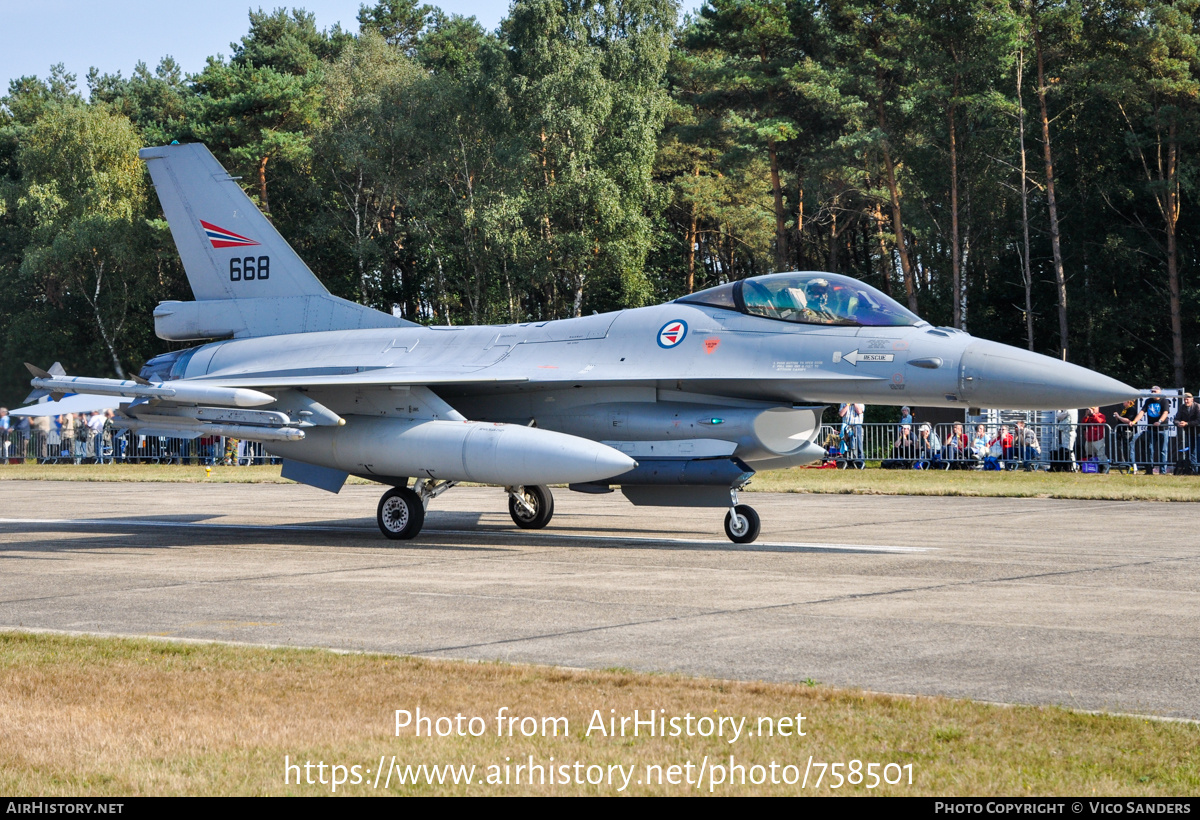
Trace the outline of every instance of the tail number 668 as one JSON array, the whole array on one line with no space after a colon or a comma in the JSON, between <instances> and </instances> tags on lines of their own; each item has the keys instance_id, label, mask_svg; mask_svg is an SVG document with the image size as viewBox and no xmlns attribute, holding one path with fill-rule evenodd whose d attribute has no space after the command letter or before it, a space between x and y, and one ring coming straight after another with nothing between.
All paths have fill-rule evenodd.
<instances>
[{"instance_id":1,"label":"tail number 668","mask_svg":"<svg viewBox=\"0 0 1200 820\"><path fill-rule=\"evenodd\" d=\"M270 272L270 261L268 256L249 256L242 258L234 258L230 260L229 273L230 281L251 281L256 279L265 280L269 278Z\"/></svg>"}]
</instances>

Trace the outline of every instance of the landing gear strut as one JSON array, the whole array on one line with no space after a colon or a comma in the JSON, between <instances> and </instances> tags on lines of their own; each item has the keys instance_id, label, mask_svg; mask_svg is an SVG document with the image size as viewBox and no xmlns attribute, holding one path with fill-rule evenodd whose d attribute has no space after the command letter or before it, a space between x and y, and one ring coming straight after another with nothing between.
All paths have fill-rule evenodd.
<instances>
[{"instance_id":1,"label":"landing gear strut","mask_svg":"<svg viewBox=\"0 0 1200 820\"><path fill-rule=\"evenodd\" d=\"M380 529L387 538L395 540L410 540L419 533L423 525L425 509L420 496L408 487L394 487L383 495L378 507L377 520Z\"/></svg>"},{"instance_id":2,"label":"landing gear strut","mask_svg":"<svg viewBox=\"0 0 1200 820\"><path fill-rule=\"evenodd\" d=\"M741 544L754 542L760 534L761 526L760 517L751 506L738 504L738 493L736 488L730 490L731 500L731 510L727 514L725 520L725 531L728 537L732 542Z\"/></svg>"},{"instance_id":3,"label":"landing gear strut","mask_svg":"<svg viewBox=\"0 0 1200 820\"><path fill-rule=\"evenodd\" d=\"M509 494L509 507L510 515L517 526L524 529L541 529L550 522L554 511L554 500L550 489L544 485L526 485L506 488Z\"/></svg>"}]
</instances>

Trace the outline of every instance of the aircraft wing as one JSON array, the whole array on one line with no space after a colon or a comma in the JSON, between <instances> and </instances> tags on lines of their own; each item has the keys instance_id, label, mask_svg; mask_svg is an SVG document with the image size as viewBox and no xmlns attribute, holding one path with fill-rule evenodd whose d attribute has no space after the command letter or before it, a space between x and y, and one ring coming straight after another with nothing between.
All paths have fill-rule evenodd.
<instances>
[{"instance_id":1,"label":"aircraft wing","mask_svg":"<svg viewBox=\"0 0 1200 820\"><path fill-rule=\"evenodd\" d=\"M236 388L374 386L413 386L526 383L530 380L526 377L506 377L478 374L475 370L457 373L447 373L445 368L378 368L359 372L341 373L329 373L299 372L291 370L271 373L226 374L189 379L189 383Z\"/></svg>"},{"instance_id":2,"label":"aircraft wing","mask_svg":"<svg viewBox=\"0 0 1200 820\"><path fill-rule=\"evenodd\" d=\"M121 409L113 424L136 432L189 437L206 434L223 435L262 441L292 441L304 439L306 427L345 425L342 417L293 388L330 387L372 387L386 392L387 387L404 386L430 406L432 417L446 419L463 417L426 389L439 384L481 384L522 383L528 379L478 375L478 368L463 368L455 372L440 368L378 368L345 373L345 368L310 368L212 376L152 383L143 379L123 380L67 376L57 364L50 372L28 364L34 377L32 398L54 396L57 401L43 401L17 411L15 415L53 415L99 409ZM66 391L78 391L59 399Z\"/></svg>"}]
</instances>

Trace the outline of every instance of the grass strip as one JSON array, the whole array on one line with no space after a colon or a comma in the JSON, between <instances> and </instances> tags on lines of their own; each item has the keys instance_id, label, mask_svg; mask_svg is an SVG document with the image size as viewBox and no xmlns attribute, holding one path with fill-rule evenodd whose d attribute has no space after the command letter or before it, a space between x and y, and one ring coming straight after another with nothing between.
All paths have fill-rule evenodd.
<instances>
[{"instance_id":1,"label":"grass strip","mask_svg":"<svg viewBox=\"0 0 1200 820\"><path fill-rule=\"evenodd\" d=\"M797 468L757 473L747 490L771 492L998 497L1037 497L1071 499L1150 501L1200 501L1200 476L1093 474L1030 472L929 471L869 469L849 470ZM210 473L198 465L17 465L0 465L0 480L46 480L113 482L222 483L292 483L282 478L279 465L244 467L213 467ZM350 484L372 484L368 480L350 477Z\"/></svg>"},{"instance_id":2,"label":"grass strip","mask_svg":"<svg viewBox=\"0 0 1200 820\"><path fill-rule=\"evenodd\" d=\"M281 465L229 466L214 466L208 472L203 465L109 464L24 464L0 465L0 480L33 480L56 481L180 483L255 483L288 484L294 482L281 478ZM368 480L350 476L348 483L373 484Z\"/></svg>"},{"instance_id":3,"label":"grass strip","mask_svg":"<svg viewBox=\"0 0 1200 820\"><path fill-rule=\"evenodd\" d=\"M1081 795L1172 796L1200 794L1200 728L1196 724L1073 712L1063 708L1007 707L940 698L884 696L822 686L719 681L616 670L596 671L219 644L0 632L0 792L54 796L330 794L332 785L285 784L284 761L317 764L352 766L369 773L362 783L339 786L338 794L617 794L616 784L511 784L512 767L531 757L540 764L635 767L625 794L709 794L709 785L666 784L667 766L702 762L727 764L730 755L748 768L747 783L714 785L717 794ZM594 716L629 716L657 709L669 716L745 717L751 729L761 717L805 716L805 736L703 737L606 737L587 729ZM815 764L858 761L911 765L913 784L833 786L829 768L815 788L816 769L809 769L808 786L751 782L754 765L794 765L803 773L811 756ZM489 765L508 766L509 784L412 783L371 784L381 756L400 765L474 765L476 780L485 780ZM420 709L428 717L482 717L487 731L482 737L417 737L409 727L396 736L394 711ZM497 737L495 716L503 706L513 717L567 718L565 735ZM662 766L664 785L644 783L653 766Z\"/></svg>"},{"instance_id":4,"label":"grass strip","mask_svg":"<svg viewBox=\"0 0 1200 820\"><path fill-rule=\"evenodd\" d=\"M767 492L949 496L1047 498L1095 500L1164 501L1200 501L1200 476L1153 475L1144 473L1125 475L1115 471L1105 474L1031 472L884 470L880 469L848 470L795 468L789 470L765 471L754 476L750 489Z\"/></svg>"}]
</instances>

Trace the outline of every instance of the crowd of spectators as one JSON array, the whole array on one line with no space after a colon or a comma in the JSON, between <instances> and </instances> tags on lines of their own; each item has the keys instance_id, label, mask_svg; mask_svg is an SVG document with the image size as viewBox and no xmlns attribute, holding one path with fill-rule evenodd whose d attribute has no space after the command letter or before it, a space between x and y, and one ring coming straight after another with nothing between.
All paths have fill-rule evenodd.
<instances>
[{"instance_id":1,"label":"crowd of spectators","mask_svg":"<svg viewBox=\"0 0 1200 820\"><path fill-rule=\"evenodd\" d=\"M203 436L192 439L138 434L112 426L113 410L54 416L12 417L6 408L0 407L0 463L17 460L49 464L132 463L226 465L244 465L272 461L257 443L216 436Z\"/></svg>"},{"instance_id":2,"label":"crowd of spectators","mask_svg":"<svg viewBox=\"0 0 1200 820\"><path fill-rule=\"evenodd\" d=\"M1104 472L1115 466L1127 472L1157 474L1200 474L1200 459L1196 440L1200 427L1200 409L1191 393L1184 393L1173 416L1170 398L1155 386L1141 403L1129 399L1118 411L1106 414L1098 407L1085 408L1082 417L1076 409L1055 410L1053 422L1032 423L1020 418L1011 423L977 424L970 431L963 421L936 425L916 420L910 407L902 407L899 424L863 424L865 409L862 404L844 403L839 407L840 427L824 441L831 461L841 466L863 467L865 459L877 460L884 469L965 469L998 470L1009 469ZM864 441L869 442L865 456Z\"/></svg>"},{"instance_id":3,"label":"crowd of spectators","mask_svg":"<svg viewBox=\"0 0 1200 820\"><path fill-rule=\"evenodd\" d=\"M12 417L6 408L0 407L0 455L3 459L16 458L35 459L42 462L55 461L71 461L81 463L87 460L96 461L103 454L113 410L76 414L72 413L56 416ZM20 448L22 452L14 452L14 447Z\"/></svg>"}]
</instances>

